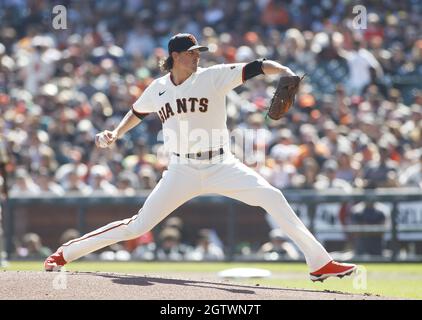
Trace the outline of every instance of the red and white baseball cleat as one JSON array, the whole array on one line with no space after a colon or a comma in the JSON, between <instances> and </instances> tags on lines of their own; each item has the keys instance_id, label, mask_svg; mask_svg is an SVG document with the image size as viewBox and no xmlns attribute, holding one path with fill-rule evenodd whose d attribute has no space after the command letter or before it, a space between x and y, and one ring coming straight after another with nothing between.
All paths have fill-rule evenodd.
<instances>
[{"instance_id":1,"label":"red and white baseball cleat","mask_svg":"<svg viewBox=\"0 0 422 320\"><path fill-rule=\"evenodd\" d=\"M332 261L327 264L318 270L314 272L310 273L310 278L313 282L318 281L322 282L329 277L336 277L343 278L344 276L348 276L352 274L357 268L357 266L353 264L339 263L335 261Z\"/></svg>"},{"instance_id":2,"label":"red and white baseball cleat","mask_svg":"<svg viewBox=\"0 0 422 320\"><path fill-rule=\"evenodd\" d=\"M67 263L64 258L63 255L63 250L61 246L56 252L51 255L46 259L44 263L44 267L45 271L58 271Z\"/></svg>"}]
</instances>

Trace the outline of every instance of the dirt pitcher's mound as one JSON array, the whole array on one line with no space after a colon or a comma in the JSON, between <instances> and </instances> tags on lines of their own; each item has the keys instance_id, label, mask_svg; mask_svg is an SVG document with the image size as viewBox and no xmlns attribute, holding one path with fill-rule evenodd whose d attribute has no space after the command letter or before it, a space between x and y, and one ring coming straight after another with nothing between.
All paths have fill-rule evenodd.
<instances>
[{"instance_id":1,"label":"dirt pitcher's mound","mask_svg":"<svg viewBox=\"0 0 422 320\"><path fill-rule=\"evenodd\" d=\"M248 300L319 299L351 299L355 300L372 299L385 299L383 297L319 291L242 285L226 282L167 278L125 274L108 273L72 272L47 272L5 271L0 273L0 299L101 299L176 300Z\"/></svg>"}]
</instances>

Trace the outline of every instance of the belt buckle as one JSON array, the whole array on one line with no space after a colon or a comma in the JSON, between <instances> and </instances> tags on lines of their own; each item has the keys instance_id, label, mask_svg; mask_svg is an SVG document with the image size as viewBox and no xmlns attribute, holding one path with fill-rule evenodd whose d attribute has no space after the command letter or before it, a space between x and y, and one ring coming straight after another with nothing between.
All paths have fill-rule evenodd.
<instances>
[{"instance_id":1,"label":"belt buckle","mask_svg":"<svg viewBox=\"0 0 422 320\"><path fill-rule=\"evenodd\" d=\"M206 155L208 156L208 160L212 159L213 157L217 155L221 155L224 153L224 149L222 148L217 149L219 150L210 150L206 152L200 152L202 151L195 153L190 153L185 155L186 158L201 160L205 158L202 157Z\"/></svg>"}]
</instances>

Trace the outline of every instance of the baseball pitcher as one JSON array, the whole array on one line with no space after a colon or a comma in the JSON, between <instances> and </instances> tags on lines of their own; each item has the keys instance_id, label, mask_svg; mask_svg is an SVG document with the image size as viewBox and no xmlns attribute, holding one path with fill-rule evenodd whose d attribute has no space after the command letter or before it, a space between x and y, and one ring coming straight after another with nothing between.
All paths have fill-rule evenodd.
<instances>
[{"instance_id":1,"label":"baseball pitcher","mask_svg":"<svg viewBox=\"0 0 422 320\"><path fill-rule=\"evenodd\" d=\"M298 77L288 68L276 62L263 59L247 63L221 64L206 68L199 68L200 53L209 49L199 44L192 34L177 34L171 38L168 44L169 56L161 68L169 72L152 82L133 105L130 110L113 131L104 131L96 135L96 145L101 148L107 148L151 113L156 113L162 122L165 146L171 155L168 168L137 214L130 218L112 223L64 244L44 262L45 270L52 271L89 253L117 242L135 238L149 231L182 204L197 196L213 193L232 198L253 206L259 206L271 214L281 229L291 238L304 254L313 281L322 281L331 276L341 277L352 274L357 266L350 264L343 264L335 262L324 248L307 229L291 208L280 190L276 189L252 169L240 162L229 150L229 135L226 125L226 93L257 75L281 75L280 80L295 77L294 86L289 87L297 87Z\"/></svg>"}]
</instances>

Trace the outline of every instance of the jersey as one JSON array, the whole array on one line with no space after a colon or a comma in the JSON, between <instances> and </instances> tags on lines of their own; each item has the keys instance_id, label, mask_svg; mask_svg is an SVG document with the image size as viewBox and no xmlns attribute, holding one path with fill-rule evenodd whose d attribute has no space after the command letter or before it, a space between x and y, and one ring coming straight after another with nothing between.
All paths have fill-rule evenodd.
<instances>
[{"instance_id":1,"label":"jersey","mask_svg":"<svg viewBox=\"0 0 422 320\"><path fill-rule=\"evenodd\" d=\"M165 149L169 152L183 154L214 150L228 145L230 141L226 123L227 118L226 107L226 94L244 82L244 71L245 63L237 63L235 64L221 64L206 68L200 68L181 84L176 86L172 80L169 73L164 76L153 81L133 105L133 111L138 114L157 113L163 125L163 137Z\"/></svg>"}]
</instances>

